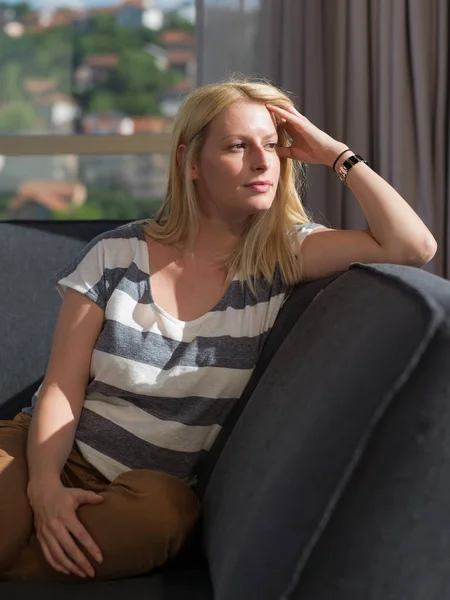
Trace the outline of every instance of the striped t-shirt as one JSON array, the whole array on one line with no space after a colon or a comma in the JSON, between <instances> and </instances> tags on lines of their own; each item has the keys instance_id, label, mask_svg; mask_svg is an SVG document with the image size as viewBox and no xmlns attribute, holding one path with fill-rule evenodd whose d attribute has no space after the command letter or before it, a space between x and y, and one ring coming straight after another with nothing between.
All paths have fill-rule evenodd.
<instances>
[{"instance_id":1,"label":"striped t-shirt","mask_svg":"<svg viewBox=\"0 0 450 600\"><path fill-rule=\"evenodd\" d=\"M104 322L93 351L90 370L90 380L75 437L75 444L86 460L111 481L124 471L131 469L152 469L166 472L193 484L199 466L218 435L227 416L248 382L269 332L285 299L287 290L277 268L272 284L262 278L256 280L256 294L252 293L246 282L234 280L214 308L195 320L183 322L170 315L152 300L147 243L141 224L135 222L97 236L54 280L62 296L68 287L83 293L105 311ZM309 224L299 227L299 243L311 231L320 225Z\"/></svg>"}]
</instances>

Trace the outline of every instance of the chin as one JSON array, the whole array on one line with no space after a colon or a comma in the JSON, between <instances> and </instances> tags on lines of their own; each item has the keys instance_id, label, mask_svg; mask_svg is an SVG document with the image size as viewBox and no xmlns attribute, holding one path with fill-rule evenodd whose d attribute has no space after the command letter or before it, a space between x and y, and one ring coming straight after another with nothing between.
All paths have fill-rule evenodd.
<instances>
[{"instance_id":1,"label":"chin","mask_svg":"<svg viewBox=\"0 0 450 600\"><path fill-rule=\"evenodd\" d=\"M254 212L257 212L270 209L273 203L274 198L268 198L258 197L260 198L255 198L250 202L249 203L250 207L252 208Z\"/></svg>"}]
</instances>

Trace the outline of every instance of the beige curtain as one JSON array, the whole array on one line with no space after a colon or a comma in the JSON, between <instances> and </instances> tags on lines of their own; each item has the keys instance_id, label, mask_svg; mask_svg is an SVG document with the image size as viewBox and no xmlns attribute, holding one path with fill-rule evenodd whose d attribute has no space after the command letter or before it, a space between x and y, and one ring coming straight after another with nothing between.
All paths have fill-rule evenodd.
<instances>
[{"instance_id":1,"label":"beige curtain","mask_svg":"<svg viewBox=\"0 0 450 600\"><path fill-rule=\"evenodd\" d=\"M262 0L260 15L259 63L258 70L279 85L295 93L300 110L312 121L368 159L372 167L395 187L417 211L439 240L438 256L426 268L440 275L450 276L450 250L448 241L449 161L449 0ZM327 167L309 167L309 186L304 200L315 216L334 227L357 228L366 226L364 215L351 194Z\"/></svg>"},{"instance_id":2,"label":"beige curtain","mask_svg":"<svg viewBox=\"0 0 450 600\"><path fill-rule=\"evenodd\" d=\"M450 276L450 247L448 235L450 193L449 188L449 84L449 0L260 0L252 1L249 19L256 19L256 38L250 43L256 50L250 65L241 65L249 56L248 49L249 37L238 35L239 29L222 33L241 58L237 62L229 61L227 71L242 70L267 77L275 83L294 93L299 108L310 120L369 160L371 166L394 186L408 201L431 229L439 242L439 250L434 260L426 268L440 275ZM365 217L355 199L328 167L310 166L305 203L316 219L333 227L348 228L365 228ZM236 0L205 0L202 4L212 10L225 5L239 17L250 4ZM215 43L213 39L201 51L206 62L214 56ZM204 82L223 77L226 73L212 66Z\"/></svg>"},{"instance_id":3,"label":"beige curtain","mask_svg":"<svg viewBox=\"0 0 450 600\"><path fill-rule=\"evenodd\" d=\"M259 19L261 0L196 0L197 15L196 20L198 55L198 81L200 85L219 81L234 74L246 74L255 73L260 62L257 53L257 45L256 41L259 37Z\"/></svg>"}]
</instances>

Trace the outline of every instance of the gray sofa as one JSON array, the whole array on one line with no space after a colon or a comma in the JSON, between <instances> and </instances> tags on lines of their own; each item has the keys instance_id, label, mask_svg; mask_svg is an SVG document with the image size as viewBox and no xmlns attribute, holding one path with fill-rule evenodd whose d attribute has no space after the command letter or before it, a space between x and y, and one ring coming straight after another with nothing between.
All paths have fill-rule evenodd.
<instances>
[{"instance_id":1,"label":"gray sofa","mask_svg":"<svg viewBox=\"0 0 450 600\"><path fill-rule=\"evenodd\" d=\"M253 376L226 429L216 442L197 489L203 500L202 522L183 553L171 564L145 576L110 582L65 585L0 583L0 597L9 600L38 597L88 600L135 598L154 600L441 600L450 597L450 283L422 270L402 266L353 264L350 270L331 278L298 286L285 304L268 339ZM44 374L59 298L48 279L97 233L118 226L120 222L4 222L0 224L0 418L11 418L28 402Z\"/></svg>"}]
</instances>

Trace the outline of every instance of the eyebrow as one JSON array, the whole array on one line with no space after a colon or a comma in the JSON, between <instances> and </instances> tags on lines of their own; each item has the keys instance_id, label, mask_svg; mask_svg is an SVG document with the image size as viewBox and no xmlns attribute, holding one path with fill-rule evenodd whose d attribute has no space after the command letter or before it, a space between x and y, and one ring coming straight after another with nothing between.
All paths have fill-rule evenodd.
<instances>
[{"instance_id":1,"label":"eyebrow","mask_svg":"<svg viewBox=\"0 0 450 600\"><path fill-rule=\"evenodd\" d=\"M247 140L251 139L251 137L243 134L235 133L237 134L232 134L225 136L220 139L225 140L229 138L238 138L242 139ZM278 137L278 133L276 130L275 132L267 134L263 137L263 139L267 139L273 137Z\"/></svg>"}]
</instances>

